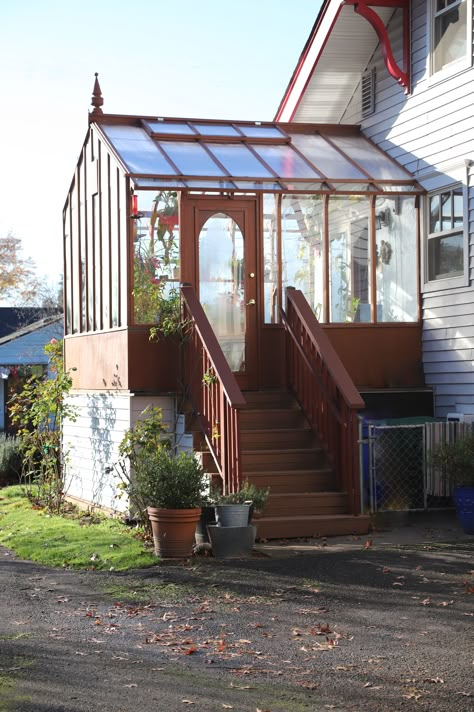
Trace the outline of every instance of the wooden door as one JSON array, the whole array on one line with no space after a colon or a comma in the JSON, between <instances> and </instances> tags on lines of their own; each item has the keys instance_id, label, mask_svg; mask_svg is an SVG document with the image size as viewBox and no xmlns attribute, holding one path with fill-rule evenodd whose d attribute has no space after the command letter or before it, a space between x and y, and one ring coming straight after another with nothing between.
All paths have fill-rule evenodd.
<instances>
[{"instance_id":1,"label":"wooden door","mask_svg":"<svg viewBox=\"0 0 474 712\"><path fill-rule=\"evenodd\" d=\"M256 245L256 201L250 199L230 198L226 196L184 196L183 201L183 279L192 283L228 362L242 389L256 389L258 385L257 341L258 317L258 303Z\"/></svg>"}]
</instances>

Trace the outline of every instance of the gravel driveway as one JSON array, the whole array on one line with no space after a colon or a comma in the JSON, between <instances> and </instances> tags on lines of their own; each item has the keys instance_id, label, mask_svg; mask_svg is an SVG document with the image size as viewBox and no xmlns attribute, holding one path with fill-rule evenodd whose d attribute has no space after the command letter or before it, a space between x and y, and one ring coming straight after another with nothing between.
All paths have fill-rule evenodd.
<instances>
[{"instance_id":1,"label":"gravel driveway","mask_svg":"<svg viewBox=\"0 0 474 712\"><path fill-rule=\"evenodd\" d=\"M125 574L52 570L19 560L7 549L0 549L0 711L116 712L192 710L254 712L297 712L327 710L376 712L425 709L431 712L466 712L474 710L474 538L461 536L456 529L424 529L374 536L262 546L251 559L227 561L197 556L185 564L172 562L149 569Z\"/></svg>"}]
</instances>

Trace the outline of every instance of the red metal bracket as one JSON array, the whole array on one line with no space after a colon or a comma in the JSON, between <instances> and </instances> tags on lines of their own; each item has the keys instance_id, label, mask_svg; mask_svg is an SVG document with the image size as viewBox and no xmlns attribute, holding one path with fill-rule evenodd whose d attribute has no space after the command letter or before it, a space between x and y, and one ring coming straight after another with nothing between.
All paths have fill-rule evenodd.
<instances>
[{"instance_id":1,"label":"red metal bracket","mask_svg":"<svg viewBox=\"0 0 474 712\"><path fill-rule=\"evenodd\" d=\"M389 73L405 90L406 95L411 92L410 64L410 0L344 0L344 4L354 6L354 11L366 19L373 27L380 41L386 67ZM394 59L389 36L386 28L381 18L371 7L384 7L401 8L403 12L403 59L404 69L402 70Z\"/></svg>"}]
</instances>

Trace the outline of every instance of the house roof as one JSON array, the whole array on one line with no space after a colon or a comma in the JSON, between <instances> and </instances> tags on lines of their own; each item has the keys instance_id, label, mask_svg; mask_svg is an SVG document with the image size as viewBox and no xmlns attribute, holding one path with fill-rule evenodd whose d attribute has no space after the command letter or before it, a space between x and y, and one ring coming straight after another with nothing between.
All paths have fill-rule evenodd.
<instances>
[{"instance_id":1,"label":"house roof","mask_svg":"<svg viewBox=\"0 0 474 712\"><path fill-rule=\"evenodd\" d=\"M357 126L228 121L95 114L91 119L133 183L135 188L285 192L408 192L421 192L421 188L410 174L365 137Z\"/></svg>"},{"instance_id":2,"label":"house roof","mask_svg":"<svg viewBox=\"0 0 474 712\"><path fill-rule=\"evenodd\" d=\"M4 367L20 365L35 365L48 363L48 357L44 351L44 346L53 339L62 339L64 332L62 315L43 319L28 325L7 336L0 339L0 367ZM8 369L4 369L2 377L8 376Z\"/></svg>"},{"instance_id":3,"label":"house roof","mask_svg":"<svg viewBox=\"0 0 474 712\"><path fill-rule=\"evenodd\" d=\"M56 316L58 311L40 307L0 307L0 340L4 337L14 333L26 326L47 317Z\"/></svg>"},{"instance_id":4,"label":"house roof","mask_svg":"<svg viewBox=\"0 0 474 712\"><path fill-rule=\"evenodd\" d=\"M367 8L365 3L358 3L353 0L324 0L323 4L276 113L276 120L304 122L310 119L317 122L344 123L346 109L374 52L381 40L388 71L396 67L396 73L404 75L392 56L392 49L385 31L398 8L403 14L403 27L408 28L409 0L382 0L366 3L377 7ZM406 59L408 40L404 38L396 52L404 54L399 59L399 64L409 64ZM409 81L409 77L396 77L399 82Z\"/></svg>"}]
</instances>

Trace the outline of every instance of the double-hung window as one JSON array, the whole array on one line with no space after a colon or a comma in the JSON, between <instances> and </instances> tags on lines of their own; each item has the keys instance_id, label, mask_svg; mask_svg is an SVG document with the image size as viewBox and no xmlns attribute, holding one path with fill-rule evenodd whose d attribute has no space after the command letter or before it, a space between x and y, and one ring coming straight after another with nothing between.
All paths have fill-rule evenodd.
<instances>
[{"instance_id":1,"label":"double-hung window","mask_svg":"<svg viewBox=\"0 0 474 712\"><path fill-rule=\"evenodd\" d=\"M429 210L427 244L427 281L436 283L440 289L457 285L464 278L465 270L465 205L462 185L458 185L450 188L442 190L429 196Z\"/></svg>"},{"instance_id":2,"label":"double-hung window","mask_svg":"<svg viewBox=\"0 0 474 712\"><path fill-rule=\"evenodd\" d=\"M463 69L470 59L469 54L468 29L471 16L471 10L468 6L472 0L431 0L431 75L443 71L450 73L459 69Z\"/></svg>"}]
</instances>

